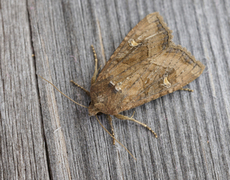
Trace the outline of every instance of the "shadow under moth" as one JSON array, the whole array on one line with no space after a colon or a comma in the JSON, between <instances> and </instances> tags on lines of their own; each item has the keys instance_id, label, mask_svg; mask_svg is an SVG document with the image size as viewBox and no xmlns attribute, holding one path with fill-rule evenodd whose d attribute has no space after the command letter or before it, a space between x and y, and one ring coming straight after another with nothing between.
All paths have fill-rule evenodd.
<instances>
[{"instance_id":1,"label":"shadow under moth","mask_svg":"<svg viewBox=\"0 0 230 180\"><path fill-rule=\"evenodd\" d=\"M135 26L127 35L119 46L115 51L99 74L98 73L99 69L97 67L97 57L94 49L92 45L95 61L95 71L91 81L91 85L90 92L86 90L76 83L72 82L86 92L91 98L91 102L88 108L76 102L74 103L87 108L90 116L95 116L99 122L101 124L97 117L98 112L106 114L111 126L112 135L106 130L113 138L113 142L115 145L115 141L120 142L115 139L112 124L112 120L111 115L123 120L131 120L145 127L153 133L157 138L157 134L149 127L145 124L138 121L133 118L119 114L120 112L134 108L141 105L177 90L182 90L193 91L187 88L185 89L182 88L201 75L205 67L200 61L196 61L194 57L184 48L179 45L175 45L172 41L172 32L167 26L158 12L156 12L148 15Z\"/></svg>"}]
</instances>

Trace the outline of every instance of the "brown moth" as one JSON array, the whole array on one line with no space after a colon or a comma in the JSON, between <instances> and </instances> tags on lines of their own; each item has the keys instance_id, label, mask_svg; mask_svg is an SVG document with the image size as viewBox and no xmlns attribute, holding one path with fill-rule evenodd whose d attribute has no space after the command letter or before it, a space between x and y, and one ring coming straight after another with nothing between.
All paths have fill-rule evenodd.
<instances>
[{"instance_id":1,"label":"brown moth","mask_svg":"<svg viewBox=\"0 0 230 180\"><path fill-rule=\"evenodd\" d=\"M107 114L113 132L111 115L123 120L130 120L140 124L148 129L157 137L156 133L153 131L146 125L136 120L132 117L129 117L119 114L120 112L131 109L153 100L177 90L185 90L192 91L188 89L183 89L183 87L201 75L205 67L200 61L196 61L194 57L184 48L179 45L175 45L172 41L172 31L167 26L158 12L156 12L148 15L135 26L127 35L111 57L97 77L98 70L97 67L97 57L94 49L92 45L95 61L95 71L91 83L90 93L79 85L75 83L78 87L83 89L91 98L91 103L88 109L89 115L94 116L100 113Z\"/></svg>"},{"instance_id":2,"label":"brown moth","mask_svg":"<svg viewBox=\"0 0 230 180\"><path fill-rule=\"evenodd\" d=\"M205 66L194 58L187 50L179 45L175 45L171 40L172 38L171 31L158 13L153 13L148 15L133 28L124 39L104 67L91 87L90 91L91 103L88 110L90 115L93 116L100 112L105 114L116 115L123 111L131 109L167 94L180 89L198 77L203 71Z\"/></svg>"},{"instance_id":3,"label":"brown moth","mask_svg":"<svg viewBox=\"0 0 230 180\"><path fill-rule=\"evenodd\" d=\"M170 93L171 93L177 90L189 90L187 89L183 89L183 87L201 75L205 67L200 61L196 61L194 57L184 48L179 45L175 45L172 41L172 31L167 26L158 12L156 12L148 15L135 26L128 34L113 54L100 73L95 81L93 81L90 90L91 103L88 109L90 115L93 116L100 112L123 119L129 119L119 114L120 112L131 109Z\"/></svg>"}]
</instances>

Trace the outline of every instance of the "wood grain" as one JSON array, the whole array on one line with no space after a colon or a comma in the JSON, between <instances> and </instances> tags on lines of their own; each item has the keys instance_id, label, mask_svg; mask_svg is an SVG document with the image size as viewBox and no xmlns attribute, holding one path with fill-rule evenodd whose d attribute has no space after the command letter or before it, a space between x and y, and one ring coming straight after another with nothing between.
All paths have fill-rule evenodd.
<instances>
[{"instance_id":1,"label":"wood grain","mask_svg":"<svg viewBox=\"0 0 230 180\"><path fill-rule=\"evenodd\" d=\"M77 0L35 0L0 0L0 7L0 53L0 145L0 179L7 179L230 179L230 79L229 75L230 69L230 27L229 23L230 11L230 2L225 0L204 0L146 1L142 0L128 1L118 0L114 1L92 0L85 1ZM63 92L78 102L87 106L90 100L84 92L70 83L71 79L89 90L94 68L94 60L90 45L93 44L98 54L99 64L103 66L131 29L148 14L157 11L159 12L173 32L174 42L185 47L200 61L206 66L203 74L187 86L195 91L193 93L178 91L155 100L136 108L135 119L147 124L159 135L158 140L144 128L128 121L123 121L113 118L114 127L116 138L124 144L136 157L137 162L118 144L112 146L112 139L100 126L94 117L89 117L87 110L72 103L36 75L38 74L53 82ZM103 114L100 118L103 125L109 129L109 124ZM122 114L131 116L134 110L129 110Z\"/></svg>"}]
</instances>

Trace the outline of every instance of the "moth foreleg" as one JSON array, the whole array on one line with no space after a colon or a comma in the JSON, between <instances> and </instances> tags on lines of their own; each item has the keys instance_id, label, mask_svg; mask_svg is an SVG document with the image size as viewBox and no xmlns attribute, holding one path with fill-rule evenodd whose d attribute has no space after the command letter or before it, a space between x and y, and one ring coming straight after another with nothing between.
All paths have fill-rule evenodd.
<instances>
[{"instance_id":1,"label":"moth foreleg","mask_svg":"<svg viewBox=\"0 0 230 180\"><path fill-rule=\"evenodd\" d=\"M94 55L95 64L95 68L93 76L91 80L91 84L93 84L96 80L97 75L99 70L97 67L98 60L97 57L96 52L93 45L91 45L92 50Z\"/></svg>"},{"instance_id":2,"label":"moth foreleg","mask_svg":"<svg viewBox=\"0 0 230 180\"><path fill-rule=\"evenodd\" d=\"M84 91L85 91L88 96L90 96L90 92L88 91L84 88L76 83L72 80L69 82L71 82L75 85L82 89Z\"/></svg>"},{"instance_id":3,"label":"moth foreleg","mask_svg":"<svg viewBox=\"0 0 230 180\"><path fill-rule=\"evenodd\" d=\"M115 138L114 140L115 136L112 122L112 119L110 115L107 115L108 120L111 127L111 132L113 133L111 133L114 138L113 139L113 145L115 145Z\"/></svg>"},{"instance_id":4,"label":"moth foreleg","mask_svg":"<svg viewBox=\"0 0 230 180\"><path fill-rule=\"evenodd\" d=\"M136 120L133 118L132 117L134 116L130 117L119 114L115 115L113 115L119 119L124 120L130 120L135 122L143 126L152 132L155 136L157 139L157 134L149 127L145 124Z\"/></svg>"},{"instance_id":5,"label":"moth foreleg","mask_svg":"<svg viewBox=\"0 0 230 180\"><path fill-rule=\"evenodd\" d=\"M178 89L181 90L186 91L193 92L193 90L188 88L180 88L182 89Z\"/></svg>"}]
</instances>

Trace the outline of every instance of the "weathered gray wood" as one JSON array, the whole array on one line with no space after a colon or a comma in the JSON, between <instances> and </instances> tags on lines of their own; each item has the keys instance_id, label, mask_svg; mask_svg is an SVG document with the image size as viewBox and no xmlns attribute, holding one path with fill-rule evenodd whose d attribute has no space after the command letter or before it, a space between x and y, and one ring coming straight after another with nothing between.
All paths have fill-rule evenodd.
<instances>
[{"instance_id":1,"label":"weathered gray wood","mask_svg":"<svg viewBox=\"0 0 230 180\"><path fill-rule=\"evenodd\" d=\"M49 179L49 173L48 169L49 165L47 159L47 146L45 142L44 125L42 121L41 110L40 106L36 73L34 58L32 56L32 48L30 27L30 23L28 18L27 5L25 0L17 1L9 0L11 1L1 1L0 18L0 32L1 36L0 41L0 92L0 149L0 178L5 180L12 179Z\"/></svg>"},{"instance_id":2,"label":"weathered gray wood","mask_svg":"<svg viewBox=\"0 0 230 180\"><path fill-rule=\"evenodd\" d=\"M161 1L127 0L106 1L100 0L55 0L51 1L43 0L30 0L26 1L2 0L0 11L1 24L0 29L1 36L0 43L1 58L0 65L0 123L0 139L1 145L0 156L0 179L230 179L230 89L230 34L229 30L230 2L225 0L187 0ZM53 82L60 90L78 102L87 106L91 100L85 93L70 83L71 78L89 90L90 82L94 69L94 60L90 45L94 45L98 55L99 65L103 66L126 35L138 22L148 14L156 11L160 12L173 32L174 42L185 47L198 59L206 65L205 72L196 80L187 86L195 91L192 93L180 91L172 93L135 109L135 118L147 124L159 135L158 140L144 128L131 122L113 119L116 138L130 150L137 159L137 162L118 144L112 146L112 139L101 127L94 117L89 117L87 110L74 104L37 76L38 74ZM103 125L110 130L109 124L103 114L100 118ZM122 114L131 116L134 110L130 110Z\"/></svg>"}]
</instances>

